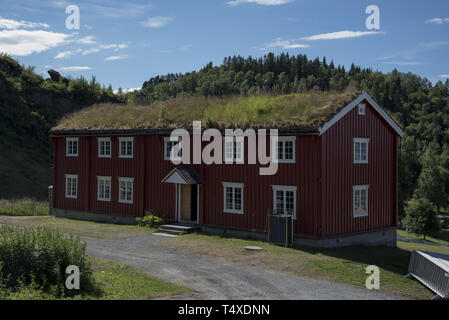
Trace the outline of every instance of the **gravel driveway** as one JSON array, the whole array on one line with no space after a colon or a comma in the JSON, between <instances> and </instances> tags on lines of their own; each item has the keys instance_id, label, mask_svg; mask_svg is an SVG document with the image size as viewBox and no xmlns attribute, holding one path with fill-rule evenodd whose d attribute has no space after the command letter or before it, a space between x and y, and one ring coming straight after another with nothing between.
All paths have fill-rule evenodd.
<instances>
[{"instance_id":1,"label":"gravel driveway","mask_svg":"<svg viewBox=\"0 0 449 320\"><path fill-rule=\"evenodd\" d=\"M124 263L138 268L151 276L176 284L191 288L195 291L175 298L183 299L293 299L297 300L304 299L401 299L401 297L342 284L319 280L302 278L262 269L257 267L234 264L224 264L218 261L194 255L185 254L158 246L158 241L165 241L164 237L153 235L135 237L115 240L104 240L82 237L87 244L87 251L89 255Z\"/></svg>"}]
</instances>

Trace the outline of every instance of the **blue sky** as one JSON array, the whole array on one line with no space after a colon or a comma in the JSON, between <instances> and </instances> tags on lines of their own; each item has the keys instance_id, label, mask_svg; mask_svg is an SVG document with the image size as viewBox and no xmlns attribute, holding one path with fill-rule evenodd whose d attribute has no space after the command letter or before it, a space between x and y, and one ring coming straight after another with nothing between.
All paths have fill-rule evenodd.
<instances>
[{"instance_id":1,"label":"blue sky","mask_svg":"<svg viewBox=\"0 0 449 320\"><path fill-rule=\"evenodd\" d=\"M198 0L132 1L116 0L78 1L52 0L46 1L18 0L10 1L0 0L0 51L7 52L23 64L35 66L37 72L44 72L51 68L56 69L66 76L77 77L81 75L90 78L93 74L101 84L112 84L114 89L140 87L144 81L155 75L196 70L211 61L219 65L225 56L236 55L259 57L270 51L294 54L303 53L312 58L326 56L328 60L349 67L351 62L388 73L396 67L399 71L416 73L434 82L449 77L449 0L420 1L390 0L340 0ZM66 8L71 4L80 8L80 30L70 30L66 28ZM365 23L368 16L365 11L369 5L376 5L380 10L380 30L368 30Z\"/></svg>"}]
</instances>

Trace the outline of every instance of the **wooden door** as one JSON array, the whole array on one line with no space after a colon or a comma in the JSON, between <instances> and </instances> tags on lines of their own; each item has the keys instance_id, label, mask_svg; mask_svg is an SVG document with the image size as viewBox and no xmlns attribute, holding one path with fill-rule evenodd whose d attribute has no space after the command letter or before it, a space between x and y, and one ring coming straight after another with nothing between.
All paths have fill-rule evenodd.
<instances>
[{"instance_id":1,"label":"wooden door","mask_svg":"<svg viewBox=\"0 0 449 320\"><path fill-rule=\"evenodd\" d=\"M180 216L182 221L190 221L191 219L191 207L192 209L191 202L191 186L182 184L181 187L181 204L180 208L181 210L181 214Z\"/></svg>"}]
</instances>

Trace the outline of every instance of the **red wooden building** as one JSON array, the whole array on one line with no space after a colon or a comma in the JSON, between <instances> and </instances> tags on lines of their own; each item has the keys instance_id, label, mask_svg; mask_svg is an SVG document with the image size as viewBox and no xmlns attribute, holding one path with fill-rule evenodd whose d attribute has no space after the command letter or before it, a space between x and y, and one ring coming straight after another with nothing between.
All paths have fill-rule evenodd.
<instances>
[{"instance_id":1,"label":"red wooden building","mask_svg":"<svg viewBox=\"0 0 449 320\"><path fill-rule=\"evenodd\" d=\"M328 120L320 125L281 130L278 145L278 172L274 175L262 177L259 173L260 165L247 163L248 146L232 143L228 151L235 160L235 164L216 164L174 165L170 159L173 142L169 141L170 129L106 129L84 130L70 129L52 131L53 151L53 189L52 206L55 215L86 219L124 221L142 216L146 210L150 210L174 222L185 222L197 224L205 230L266 236L268 211L280 214L290 211L294 216L294 233L297 242L317 246L337 246L353 244L382 244L395 245L398 214L398 160L399 140L404 134L396 122L364 91L348 104L337 109Z\"/></svg>"}]
</instances>

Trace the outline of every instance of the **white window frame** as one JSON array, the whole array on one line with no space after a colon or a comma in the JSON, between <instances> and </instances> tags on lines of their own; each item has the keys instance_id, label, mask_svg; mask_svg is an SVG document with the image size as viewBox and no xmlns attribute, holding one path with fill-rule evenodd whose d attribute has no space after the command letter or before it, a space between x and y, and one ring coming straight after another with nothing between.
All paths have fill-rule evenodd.
<instances>
[{"instance_id":1,"label":"white window frame","mask_svg":"<svg viewBox=\"0 0 449 320\"><path fill-rule=\"evenodd\" d=\"M353 163L356 164L368 164L369 162L369 145L370 139L368 138L354 138L353 141ZM366 159L364 160L362 160L362 144L366 144ZM356 159L356 153L357 155L356 148L357 144L361 145L360 146L360 150L359 155L360 155L360 159Z\"/></svg>"},{"instance_id":2,"label":"white window frame","mask_svg":"<svg viewBox=\"0 0 449 320\"><path fill-rule=\"evenodd\" d=\"M223 152L224 162L227 164L239 163L240 164L244 163L244 136L225 136L224 139L223 148ZM232 144L232 156L228 156L227 149L230 144ZM240 144L240 148L238 148L238 144ZM235 156L239 153L239 157Z\"/></svg>"},{"instance_id":3,"label":"white window frame","mask_svg":"<svg viewBox=\"0 0 449 320\"><path fill-rule=\"evenodd\" d=\"M111 138L106 137L102 137L97 139L98 143L98 157L101 158L111 158L112 156L112 145ZM101 144L102 142L106 144L107 143L109 143L109 154L101 154ZM106 147L105 150L106 152Z\"/></svg>"},{"instance_id":4,"label":"white window frame","mask_svg":"<svg viewBox=\"0 0 449 320\"><path fill-rule=\"evenodd\" d=\"M225 213L242 214L243 216L244 212L244 183L240 183L222 182L223 186L223 193L224 197L223 198L223 209ZM226 205L227 201L226 194L226 188L233 188L233 193L234 193L234 189L239 188L241 189L241 209L239 210L235 210L235 195L233 194L232 205L233 209L228 209Z\"/></svg>"},{"instance_id":5,"label":"white window frame","mask_svg":"<svg viewBox=\"0 0 449 320\"><path fill-rule=\"evenodd\" d=\"M119 137L119 146L118 144L119 150L119 158L133 158L134 152L134 137ZM131 155L126 154L122 154L122 147L121 149L122 142L127 142L125 143L131 142L131 147L132 145L131 151Z\"/></svg>"},{"instance_id":6,"label":"white window frame","mask_svg":"<svg viewBox=\"0 0 449 320\"><path fill-rule=\"evenodd\" d=\"M77 199L78 191L78 175L72 174L65 174L65 197L68 198L73 199ZM75 193L77 194L73 195L70 191L70 195L68 192L68 183L69 179L75 179Z\"/></svg>"},{"instance_id":7,"label":"white window frame","mask_svg":"<svg viewBox=\"0 0 449 320\"><path fill-rule=\"evenodd\" d=\"M111 201L112 187L112 178L107 176L97 176L97 200L100 201L104 201L109 202ZM100 196L101 194L100 186L100 181L103 181L108 183L109 185L109 198Z\"/></svg>"},{"instance_id":8,"label":"white window frame","mask_svg":"<svg viewBox=\"0 0 449 320\"><path fill-rule=\"evenodd\" d=\"M353 218L367 217L369 213L369 191L370 185L354 185L353 188L353 196L352 194L353 199L352 204L353 202ZM356 191L364 191L366 192L365 205L366 211L364 212L357 212L356 207ZM361 196L360 194L360 198L361 200Z\"/></svg>"},{"instance_id":9,"label":"white window frame","mask_svg":"<svg viewBox=\"0 0 449 320\"><path fill-rule=\"evenodd\" d=\"M179 152L178 150L178 155L177 157L167 156L168 144L172 142L176 142L175 140L171 140L171 137L164 137L164 160L173 161L181 161L182 158L182 148ZM179 148L182 142L181 137L178 137L178 141L177 139L178 144L174 146ZM173 151L173 146L172 149ZM180 152L181 154L179 154Z\"/></svg>"},{"instance_id":10,"label":"white window frame","mask_svg":"<svg viewBox=\"0 0 449 320\"><path fill-rule=\"evenodd\" d=\"M297 186L288 186L278 185L274 185L272 186L273 190L273 212L278 209L277 208L277 191L281 191L284 192L283 201L284 207L283 209L285 213L286 211L286 202L287 204L286 197L286 192L293 192L294 196L293 201L293 219L296 220L297 208Z\"/></svg>"},{"instance_id":11,"label":"white window frame","mask_svg":"<svg viewBox=\"0 0 449 320\"><path fill-rule=\"evenodd\" d=\"M78 157L79 153L79 138L66 138L66 156L69 157ZM73 143L72 145L72 149L70 154L69 151L69 145L70 141L71 143L76 142L77 144L76 153L73 153Z\"/></svg>"},{"instance_id":12,"label":"white window frame","mask_svg":"<svg viewBox=\"0 0 449 320\"><path fill-rule=\"evenodd\" d=\"M121 203L129 204L133 204L134 194L134 178L123 177L119 177L118 180L118 202ZM121 184L122 182L126 183L131 182L131 200L123 199L121 199ZM125 191L128 192L128 190Z\"/></svg>"},{"instance_id":13,"label":"white window frame","mask_svg":"<svg viewBox=\"0 0 449 320\"><path fill-rule=\"evenodd\" d=\"M366 104L364 103L360 103L358 106L358 115L366 115Z\"/></svg>"},{"instance_id":14,"label":"white window frame","mask_svg":"<svg viewBox=\"0 0 449 320\"><path fill-rule=\"evenodd\" d=\"M278 136L278 140L275 144L272 137L271 143L272 147L273 162L278 163L296 163L296 136ZM293 147L292 154L293 159L285 159L285 143L287 142L292 142L292 149ZM282 159L279 159L278 148L277 144L279 143L283 144L282 145L282 151L283 149Z\"/></svg>"}]
</instances>

